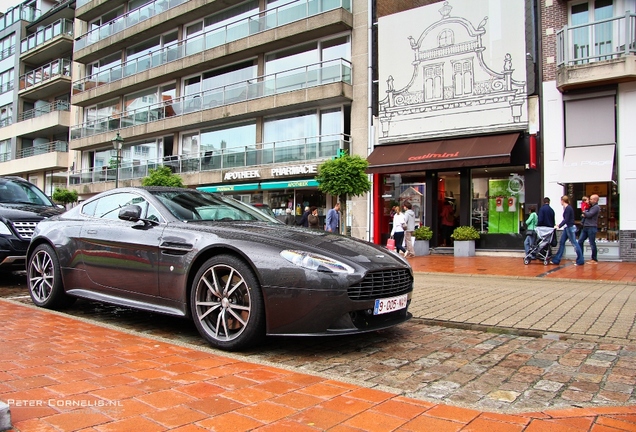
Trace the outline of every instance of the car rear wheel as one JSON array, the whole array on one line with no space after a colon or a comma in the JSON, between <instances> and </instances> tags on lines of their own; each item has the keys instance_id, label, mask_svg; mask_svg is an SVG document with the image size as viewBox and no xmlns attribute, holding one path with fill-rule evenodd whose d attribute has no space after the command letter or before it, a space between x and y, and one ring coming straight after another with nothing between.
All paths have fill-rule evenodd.
<instances>
[{"instance_id":1,"label":"car rear wheel","mask_svg":"<svg viewBox=\"0 0 636 432\"><path fill-rule=\"evenodd\" d=\"M38 306L50 309L57 309L65 307L73 303L76 299L66 295L63 287L59 262L54 250L49 244L42 244L37 246L28 262L27 271L27 284L32 301Z\"/></svg>"},{"instance_id":2,"label":"car rear wheel","mask_svg":"<svg viewBox=\"0 0 636 432\"><path fill-rule=\"evenodd\" d=\"M264 335L264 309L262 295L258 281L249 267L237 257L226 255L221 255L207 260L196 274L190 296L190 303L193 319L200 334L210 343L219 348L227 350L238 350L253 344Z\"/></svg>"}]
</instances>

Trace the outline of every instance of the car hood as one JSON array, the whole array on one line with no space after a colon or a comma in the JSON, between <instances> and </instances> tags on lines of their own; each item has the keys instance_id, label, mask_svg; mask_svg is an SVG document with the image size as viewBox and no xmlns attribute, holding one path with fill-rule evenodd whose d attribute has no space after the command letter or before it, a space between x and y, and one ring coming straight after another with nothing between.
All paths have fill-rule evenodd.
<instances>
[{"instance_id":1,"label":"car hood","mask_svg":"<svg viewBox=\"0 0 636 432\"><path fill-rule=\"evenodd\" d=\"M297 227L292 227L280 224L256 222L223 222L221 227L219 223L197 222L186 224L192 229L212 232L222 238L233 240L257 241L284 249L295 249L314 252L348 260L366 268L378 268L378 265L388 267L409 267L408 263L400 257L383 247L351 237L334 234L323 231Z\"/></svg>"},{"instance_id":2,"label":"car hood","mask_svg":"<svg viewBox=\"0 0 636 432\"><path fill-rule=\"evenodd\" d=\"M0 216L1 216L7 219L37 219L46 218L64 213L64 209L50 206L42 206L30 204L22 204L0 203Z\"/></svg>"}]
</instances>

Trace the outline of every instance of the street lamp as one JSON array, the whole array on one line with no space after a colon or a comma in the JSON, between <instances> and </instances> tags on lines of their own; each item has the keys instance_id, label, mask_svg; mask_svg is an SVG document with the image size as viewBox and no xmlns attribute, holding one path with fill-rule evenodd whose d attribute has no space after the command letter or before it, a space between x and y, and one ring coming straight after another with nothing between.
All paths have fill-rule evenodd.
<instances>
[{"instance_id":1,"label":"street lamp","mask_svg":"<svg viewBox=\"0 0 636 432\"><path fill-rule=\"evenodd\" d=\"M120 135L118 131L117 134L115 138L114 138L112 142L113 146L116 151L116 165L115 188L118 188L119 174L119 168L120 164L121 152L123 145L124 140Z\"/></svg>"}]
</instances>

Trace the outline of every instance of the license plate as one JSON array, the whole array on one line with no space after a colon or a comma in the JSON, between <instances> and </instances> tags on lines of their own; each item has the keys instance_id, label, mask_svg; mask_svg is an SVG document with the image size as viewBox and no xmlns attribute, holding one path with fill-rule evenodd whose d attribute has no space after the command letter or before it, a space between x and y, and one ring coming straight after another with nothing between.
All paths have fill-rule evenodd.
<instances>
[{"instance_id":1,"label":"license plate","mask_svg":"<svg viewBox=\"0 0 636 432\"><path fill-rule=\"evenodd\" d=\"M408 295L404 294L399 296L389 298L381 299L376 299L374 307L374 315L376 315L393 312L407 307Z\"/></svg>"}]
</instances>

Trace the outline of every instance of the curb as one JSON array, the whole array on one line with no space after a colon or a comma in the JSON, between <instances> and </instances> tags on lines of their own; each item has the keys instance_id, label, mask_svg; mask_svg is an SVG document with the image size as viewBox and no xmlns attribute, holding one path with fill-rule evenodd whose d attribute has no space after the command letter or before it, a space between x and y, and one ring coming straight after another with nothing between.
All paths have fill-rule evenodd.
<instances>
[{"instance_id":1,"label":"curb","mask_svg":"<svg viewBox=\"0 0 636 432\"><path fill-rule=\"evenodd\" d=\"M0 401L0 431L5 431L11 429L11 422L9 405L2 401Z\"/></svg>"},{"instance_id":2,"label":"curb","mask_svg":"<svg viewBox=\"0 0 636 432\"><path fill-rule=\"evenodd\" d=\"M501 278L519 280L530 280L534 281L543 279L547 276L546 272L536 276L521 276L501 275L477 273L461 273L447 272L425 271L421 271L413 270L413 273L429 275L446 275L458 277L471 277L494 278ZM619 281L602 279L594 279L594 283L603 283L617 285L622 285L635 286L636 282ZM582 279L559 277L551 278L549 280L556 280L580 283ZM563 267L561 266L557 266L552 270L557 270Z\"/></svg>"}]
</instances>

